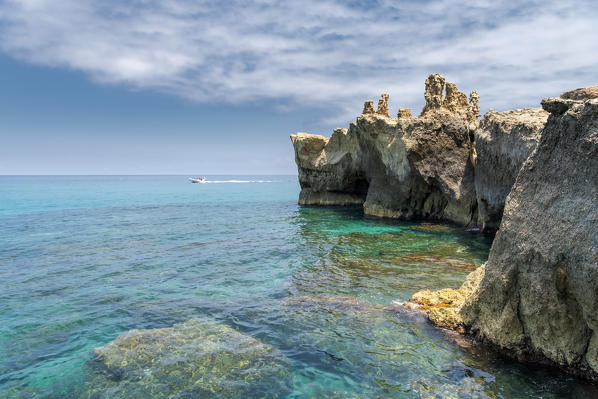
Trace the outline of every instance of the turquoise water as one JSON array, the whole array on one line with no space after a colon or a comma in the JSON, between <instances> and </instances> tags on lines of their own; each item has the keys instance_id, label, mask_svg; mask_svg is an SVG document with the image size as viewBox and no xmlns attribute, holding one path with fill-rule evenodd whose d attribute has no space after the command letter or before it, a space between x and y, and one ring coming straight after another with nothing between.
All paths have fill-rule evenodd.
<instances>
[{"instance_id":1,"label":"turquoise water","mask_svg":"<svg viewBox=\"0 0 598 399\"><path fill-rule=\"evenodd\" d=\"M536 397L541 398L598 397L596 387L548 368L523 366L428 324L420 315L380 306L406 300L417 290L457 287L471 270L486 260L491 239L480 234L432 223L405 223L366 218L359 209L300 208L296 204L299 188L295 176L207 176L211 184L190 184L185 176L4 177L0 179L0 398L134 397L125 385L114 378L109 395L93 396L104 377L98 373L92 350L107 343L129 330L164 328L195 319L207 320L234 330L275 349L287 377L284 383L260 387L247 383L245 397L324 398ZM263 363L253 362L249 373L257 373Z\"/></svg>"}]
</instances>

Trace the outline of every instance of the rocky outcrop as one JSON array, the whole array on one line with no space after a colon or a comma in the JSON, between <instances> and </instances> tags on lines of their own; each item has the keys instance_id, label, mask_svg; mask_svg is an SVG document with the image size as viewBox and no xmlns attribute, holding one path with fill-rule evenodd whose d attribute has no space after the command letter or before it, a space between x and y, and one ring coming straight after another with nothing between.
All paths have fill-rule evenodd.
<instances>
[{"instance_id":1,"label":"rocky outcrop","mask_svg":"<svg viewBox=\"0 0 598 399\"><path fill-rule=\"evenodd\" d=\"M590 87L580 88L570 91L561 94L560 98L564 99L577 100L582 100L593 99L598 98L598 86L592 86Z\"/></svg>"},{"instance_id":2,"label":"rocky outcrop","mask_svg":"<svg viewBox=\"0 0 598 399\"><path fill-rule=\"evenodd\" d=\"M419 117L411 117L405 108L401 110L397 119L388 116L388 95L384 94L378 103L378 110L373 113L373 102L366 102L363 114L346 129L336 129L330 139L304 133L292 135L301 188L299 203L305 205L334 205L363 204L364 213L368 215L405 219L422 218L452 221L464 225L476 224L477 218L477 207L474 184L473 163L473 131L476 127L479 109L477 93L471 93L470 100L451 83L445 83L444 77L435 73L426 80L426 106Z\"/></svg>"},{"instance_id":3,"label":"rocky outcrop","mask_svg":"<svg viewBox=\"0 0 598 399\"><path fill-rule=\"evenodd\" d=\"M509 354L523 360L539 360L553 362L574 373L598 380L598 99L587 100L591 95L582 95L583 90L575 90L576 94L565 93L564 98L545 99L542 103L543 108L551 113L536 148L522 166L506 202L502 221L491 250L479 288L465 300L460 313L470 331Z\"/></svg>"},{"instance_id":4,"label":"rocky outcrop","mask_svg":"<svg viewBox=\"0 0 598 399\"><path fill-rule=\"evenodd\" d=\"M478 226L487 231L495 231L500 223L506 198L523 163L535 147L549 113L540 108L528 108L504 112L489 111L479 123L479 96L474 90L468 98L440 74L432 74L425 81L425 105L420 116L413 118L409 109L400 108L395 119L389 117L388 94L382 94L375 111L373 101L366 101L361 116L346 129L336 129L329 141L321 136L299 133L292 136L302 189L299 201L302 205L363 205L366 215L410 219L415 218L442 219L470 226ZM573 91L563 94L572 97L592 95L593 88Z\"/></svg>"},{"instance_id":5,"label":"rocky outcrop","mask_svg":"<svg viewBox=\"0 0 598 399\"><path fill-rule=\"evenodd\" d=\"M425 312L432 323L440 327L449 329L461 332L465 332L465 327L460 312L465 299L477 289L484 274L485 266L481 266L469 274L462 286L458 289L443 289L436 291L432 291L426 290L417 292L403 305L409 308Z\"/></svg>"},{"instance_id":6,"label":"rocky outcrop","mask_svg":"<svg viewBox=\"0 0 598 399\"><path fill-rule=\"evenodd\" d=\"M361 171L357 169L354 161L356 154L355 148L357 144L355 138L348 136L346 129L336 129L329 140L321 136L304 133L300 133L291 136L295 151L295 156L299 172L299 179L302 188L299 200L300 205L362 205L367 193L367 182Z\"/></svg>"},{"instance_id":7,"label":"rocky outcrop","mask_svg":"<svg viewBox=\"0 0 598 399\"><path fill-rule=\"evenodd\" d=\"M476 165L475 170L475 185L478 207L478 222L484 230L495 230L499 227L506 199L524 162L537 144L541 131L545 124L549 114L541 108L526 108L517 110L502 112L496 112L491 110L485 114L475 132Z\"/></svg>"}]
</instances>

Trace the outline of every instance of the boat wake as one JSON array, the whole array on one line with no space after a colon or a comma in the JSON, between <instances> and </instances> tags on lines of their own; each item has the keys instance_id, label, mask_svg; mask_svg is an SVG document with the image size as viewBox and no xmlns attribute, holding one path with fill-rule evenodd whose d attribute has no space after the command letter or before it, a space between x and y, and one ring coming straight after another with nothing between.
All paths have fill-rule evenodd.
<instances>
[{"instance_id":1,"label":"boat wake","mask_svg":"<svg viewBox=\"0 0 598 399\"><path fill-rule=\"evenodd\" d=\"M207 181L203 182L206 184L211 183L271 183L275 181L269 180L215 180L213 181Z\"/></svg>"}]
</instances>

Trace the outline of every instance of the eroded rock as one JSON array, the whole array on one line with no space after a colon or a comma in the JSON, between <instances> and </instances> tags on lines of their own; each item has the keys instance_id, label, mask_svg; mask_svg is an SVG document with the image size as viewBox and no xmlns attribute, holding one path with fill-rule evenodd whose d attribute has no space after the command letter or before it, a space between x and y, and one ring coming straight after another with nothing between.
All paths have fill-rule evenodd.
<instances>
[{"instance_id":1,"label":"eroded rock","mask_svg":"<svg viewBox=\"0 0 598 399\"><path fill-rule=\"evenodd\" d=\"M449 329L461 332L465 332L465 327L460 312L461 307L465 301L466 298L476 290L484 274L485 266L481 266L469 274L462 286L458 289L443 289L436 291L431 291L427 290L416 292L404 306L425 312L432 323L440 327Z\"/></svg>"},{"instance_id":2,"label":"eroded rock","mask_svg":"<svg viewBox=\"0 0 598 399\"><path fill-rule=\"evenodd\" d=\"M478 207L478 221L484 230L495 230L499 227L506 199L524 162L536 146L539 140L541 131L545 124L549 114L541 108L527 108L503 112L490 111L484 115L478 127L475 131L476 160L475 175L475 185Z\"/></svg>"},{"instance_id":3,"label":"eroded rock","mask_svg":"<svg viewBox=\"0 0 598 399\"><path fill-rule=\"evenodd\" d=\"M249 336L240 333L226 326L203 320L196 319L168 328L129 331L104 346L94 349L95 357L92 366L94 372L86 397L97 398L177 398L190 397L213 398L237 398L249 395L273 398L284 397L290 390L290 379L289 362L280 351Z\"/></svg>"},{"instance_id":4,"label":"eroded rock","mask_svg":"<svg viewBox=\"0 0 598 399\"><path fill-rule=\"evenodd\" d=\"M432 110L441 108L443 104L443 91L445 83L445 77L439 74L432 74L426 79L425 86L425 93L424 95L426 103L422 111L422 115Z\"/></svg>"},{"instance_id":5,"label":"eroded rock","mask_svg":"<svg viewBox=\"0 0 598 399\"><path fill-rule=\"evenodd\" d=\"M551 112L536 148L524 163L507 199L501 224L489 255L484 276L477 290L467 298L461 309L462 318L472 333L492 343L508 354L524 360L540 360L553 362L574 373L598 380L598 211L598 99L584 100L550 98L542 101L543 108Z\"/></svg>"},{"instance_id":6,"label":"eroded rock","mask_svg":"<svg viewBox=\"0 0 598 399\"><path fill-rule=\"evenodd\" d=\"M472 158L473 151L472 130L477 122L472 125L471 108L476 108L477 104L469 104L465 96L452 84L447 85L447 102L443 104L444 77L436 74L430 76L426 82L426 107L420 117L402 117L398 119L388 117L388 97L384 94L379 102L378 113L371 113L367 104L362 115L346 129L336 129L329 141L323 137L300 133L292 136L301 187L299 203L306 205L334 205L363 204L365 214L374 216L409 219L422 218L451 221L464 225L476 223L477 217Z\"/></svg>"},{"instance_id":7,"label":"eroded rock","mask_svg":"<svg viewBox=\"0 0 598 399\"><path fill-rule=\"evenodd\" d=\"M407 108L399 108L398 115L397 113L397 118L401 119L402 118L410 118L412 117L411 110Z\"/></svg>"},{"instance_id":8,"label":"eroded rock","mask_svg":"<svg viewBox=\"0 0 598 399\"><path fill-rule=\"evenodd\" d=\"M390 117L389 112L388 104L389 94L383 93L380 98L378 102L378 107L376 113L383 116Z\"/></svg>"},{"instance_id":9,"label":"eroded rock","mask_svg":"<svg viewBox=\"0 0 598 399\"><path fill-rule=\"evenodd\" d=\"M578 100L585 100L598 98L598 86L592 86L590 87L580 88L563 93L560 97L563 99Z\"/></svg>"},{"instance_id":10,"label":"eroded rock","mask_svg":"<svg viewBox=\"0 0 598 399\"><path fill-rule=\"evenodd\" d=\"M369 100L371 101L367 101L364 103L364 107L362 113L363 114L372 114L376 113L375 109L374 108L373 101Z\"/></svg>"}]
</instances>

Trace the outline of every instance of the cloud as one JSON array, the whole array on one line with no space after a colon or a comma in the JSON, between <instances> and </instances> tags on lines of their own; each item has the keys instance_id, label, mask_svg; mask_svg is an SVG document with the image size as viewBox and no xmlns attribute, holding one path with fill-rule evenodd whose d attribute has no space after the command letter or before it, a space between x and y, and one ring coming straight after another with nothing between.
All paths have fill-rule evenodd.
<instances>
[{"instance_id":1,"label":"cloud","mask_svg":"<svg viewBox=\"0 0 598 399\"><path fill-rule=\"evenodd\" d=\"M353 115L359 111L364 100L373 99L381 92L389 92L394 106L420 107L423 100L423 83L428 73L441 72L465 91L478 90L483 108L505 109L523 106L537 106L541 97L558 94L564 90L595 83L598 60L598 35L594 26L598 13L593 1L562 2L553 0L517 1L368 1L304 0L283 2L272 0L193 1L189 0L137 0L126 2L115 0L5 0L0 3L0 49L8 55L35 64L83 71L97 82L165 92L200 102L250 103L257 101L271 101L289 109L298 106L322 109L332 117Z\"/></svg>"}]
</instances>

